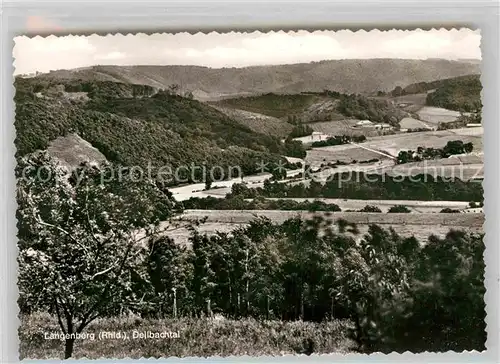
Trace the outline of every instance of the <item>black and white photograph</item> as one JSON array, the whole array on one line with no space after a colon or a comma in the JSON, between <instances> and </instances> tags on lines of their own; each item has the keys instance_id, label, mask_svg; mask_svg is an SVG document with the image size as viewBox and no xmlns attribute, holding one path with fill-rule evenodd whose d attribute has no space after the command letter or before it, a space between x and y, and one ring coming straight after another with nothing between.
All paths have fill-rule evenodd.
<instances>
[{"instance_id":1,"label":"black and white photograph","mask_svg":"<svg viewBox=\"0 0 500 364\"><path fill-rule=\"evenodd\" d=\"M13 40L18 254L19 355L21 359L124 359L184 357L270 357L329 354L484 351L486 338L483 187L484 173L480 30L464 28L424 30L321 30L83 35L18 36Z\"/></svg>"}]
</instances>

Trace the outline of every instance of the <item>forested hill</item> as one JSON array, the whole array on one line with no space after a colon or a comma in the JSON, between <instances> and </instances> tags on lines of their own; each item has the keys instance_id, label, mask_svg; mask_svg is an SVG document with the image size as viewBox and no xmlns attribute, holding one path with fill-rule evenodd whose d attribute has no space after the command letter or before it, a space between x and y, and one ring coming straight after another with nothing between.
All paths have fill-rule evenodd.
<instances>
[{"instance_id":1,"label":"forested hill","mask_svg":"<svg viewBox=\"0 0 500 364\"><path fill-rule=\"evenodd\" d=\"M135 165L146 166L149 162L154 166L175 166L206 163L208 167L216 164L222 166L241 166L246 173L253 173L258 160L276 161L283 152L281 142L276 138L257 133L242 125L211 107L189 98L156 90L148 86L125 84L106 81L83 82L76 80L59 80L51 83L46 80L16 78L16 121L17 136L16 143L18 157L49 146L50 142L60 136L72 133L77 134L106 156L109 161L130 166Z\"/></svg>"},{"instance_id":2,"label":"forested hill","mask_svg":"<svg viewBox=\"0 0 500 364\"><path fill-rule=\"evenodd\" d=\"M445 82L433 92L428 94L426 100L426 104L432 106L436 106L454 110L469 112L473 112L481 109L481 93L482 87L479 75L473 75L471 76L452 79Z\"/></svg>"},{"instance_id":3,"label":"forested hill","mask_svg":"<svg viewBox=\"0 0 500 364\"><path fill-rule=\"evenodd\" d=\"M480 102L482 86L481 87L480 75L476 74L469 75L438 80L430 82L420 82L409 85L404 88L398 87L392 91L392 96L397 96L429 92L425 103L430 106L436 106L459 111L473 111L477 109Z\"/></svg>"},{"instance_id":4,"label":"forested hill","mask_svg":"<svg viewBox=\"0 0 500 364\"><path fill-rule=\"evenodd\" d=\"M322 91L326 89L346 93L371 93L379 91L389 91L398 86L403 86L418 82L425 82L465 75L480 73L480 65L469 62L453 61L439 59L419 60L397 59L368 59L364 60L348 59L284 65L242 67L244 68L213 68L194 66L97 66L74 70L57 70L38 77L48 79L75 79L109 81L137 84L144 84L159 88L165 88L172 84L179 84L182 91L192 91L197 98L206 100L229 96L268 93L272 92L287 93L296 93L304 91Z\"/></svg>"}]
</instances>

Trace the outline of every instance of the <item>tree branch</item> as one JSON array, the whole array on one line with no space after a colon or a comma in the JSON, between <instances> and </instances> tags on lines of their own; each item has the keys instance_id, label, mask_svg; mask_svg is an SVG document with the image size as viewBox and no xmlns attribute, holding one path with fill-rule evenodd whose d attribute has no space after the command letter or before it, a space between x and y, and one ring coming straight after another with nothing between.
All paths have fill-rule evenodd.
<instances>
[{"instance_id":1,"label":"tree branch","mask_svg":"<svg viewBox=\"0 0 500 364\"><path fill-rule=\"evenodd\" d=\"M108 280L108 281L99 300L87 311L82 318L82 322L78 328L77 331L84 328L90 322L89 319L90 315L101 306L104 302L108 291L112 283L114 284L118 280L121 273L124 267L129 255L132 248L135 245L133 240L130 240L119 268L113 280Z\"/></svg>"},{"instance_id":2,"label":"tree branch","mask_svg":"<svg viewBox=\"0 0 500 364\"><path fill-rule=\"evenodd\" d=\"M68 333L67 332L62 321L62 320L59 309L57 301L57 297L54 297L54 303L57 316L58 322L64 334Z\"/></svg>"},{"instance_id":3,"label":"tree branch","mask_svg":"<svg viewBox=\"0 0 500 364\"><path fill-rule=\"evenodd\" d=\"M102 271L96 273L89 279L92 280L96 278L96 277L107 273L113 269L114 267L115 269L116 264L119 263L119 260L118 260L114 263L108 268Z\"/></svg>"},{"instance_id":4,"label":"tree branch","mask_svg":"<svg viewBox=\"0 0 500 364\"><path fill-rule=\"evenodd\" d=\"M89 191L87 186L86 190L85 203L85 210L87 219L87 223L89 227L90 231L90 234L92 238L97 244L98 248L100 246L101 242L95 235L94 230L91 223L90 224L90 219L88 205L88 195ZM97 251L98 253L100 249L97 249ZM97 260L97 255L96 258Z\"/></svg>"},{"instance_id":5,"label":"tree branch","mask_svg":"<svg viewBox=\"0 0 500 364\"><path fill-rule=\"evenodd\" d=\"M89 253L86 247L79 243L78 240L73 237L69 232L58 226L48 223L44 222L39 216L35 215L35 218L38 223L45 226L53 228L61 232L66 235L76 244L84 250L87 255Z\"/></svg>"}]
</instances>

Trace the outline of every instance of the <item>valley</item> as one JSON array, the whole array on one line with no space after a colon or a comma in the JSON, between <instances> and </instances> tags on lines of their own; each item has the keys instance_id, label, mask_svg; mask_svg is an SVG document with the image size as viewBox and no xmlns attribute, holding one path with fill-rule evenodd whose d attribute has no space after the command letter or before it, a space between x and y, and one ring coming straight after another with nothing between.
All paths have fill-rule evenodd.
<instances>
[{"instance_id":1,"label":"valley","mask_svg":"<svg viewBox=\"0 0 500 364\"><path fill-rule=\"evenodd\" d=\"M204 357L310 355L332 353L485 351L484 225L488 202L484 197L484 153L479 50L480 31L446 28L427 30L217 32L35 37L20 37L16 42L15 109L17 265L20 359ZM102 338L100 333L117 333L125 336L148 333L130 340ZM97 335L99 340L80 340L76 335ZM47 333L65 333L57 340L47 340Z\"/></svg>"}]
</instances>

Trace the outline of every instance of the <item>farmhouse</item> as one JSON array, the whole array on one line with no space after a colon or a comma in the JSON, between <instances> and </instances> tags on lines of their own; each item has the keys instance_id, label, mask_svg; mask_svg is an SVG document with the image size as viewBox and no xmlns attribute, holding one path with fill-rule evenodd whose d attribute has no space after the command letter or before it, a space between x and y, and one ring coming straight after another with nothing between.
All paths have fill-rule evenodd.
<instances>
[{"instance_id":1,"label":"farmhouse","mask_svg":"<svg viewBox=\"0 0 500 364\"><path fill-rule=\"evenodd\" d=\"M390 124L384 123L379 123L381 124L376 124L373 126L377 129L383 129L388 130L393 128Z\"/></svg>"},{"instance_id":2,"label":"farmhouse","mask_svg":"<svg viewBox=\"0 0 500 364\"><path fill-rule=\"evenodd\" d=\"M326 139L326 135L324 133L316 131L313 131L311 135L311 140L316 140L320 141L324 139Z\"/></svg>"}]
</instances>

